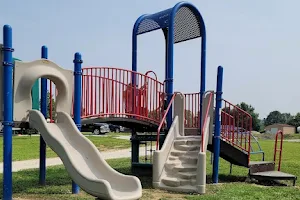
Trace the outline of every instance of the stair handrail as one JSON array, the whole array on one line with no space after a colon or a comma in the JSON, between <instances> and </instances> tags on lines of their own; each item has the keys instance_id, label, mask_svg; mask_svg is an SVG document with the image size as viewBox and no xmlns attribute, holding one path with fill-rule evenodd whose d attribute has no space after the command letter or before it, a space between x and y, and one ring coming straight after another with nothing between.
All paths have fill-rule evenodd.
<instances>
[{"instance_id":1,"label":"stair handrail","mask_svg":"<svg viewBox=\"0 0 300 200\"><path fill-rule=\"evenodd\" d=\"M252 141L251 139L250 147L251 151L250 149L250 154L262 154L262 161L266 160L265 159L265 153L262 149L261 146L258 141L256 137L251 133L250 134L251 138L253 138L253 139ZM254 141L257 145L259 150L258 151L254 151L252 143L253 140L254 140ZM237 135L236 134L234 138L241 146L241 143ZM249 139L245 138L246 142L248 142L248 140Z\"/></svg>"},{"instance_id":2,"label":"stair handrail","mask_svg":"<svg viewBox=\"0 0 300 200\"><path fill-rule=\"evenodd\" d=\"M250 136L253 138L259 149L260 150L256 151L253 150L251 142L250 143L251 150L250 154L260 154L261 152L262 156L262 161L266 160L265 159L265 153L262 149L256 137L251 133L250 132ZM253 141L252 139L251 141Z\"/></svg>"},{"instance_id":3,"label":"stair handrail","mask_svg":"<svg viewBox=\"0 0 300 200\"><path fill-rule=\"evenodd\" d=\"M277 131L275 139L274 155L274 162L276 165L276 156L278 150L279 152L278 167L278 171L280 171L282 158L282 154L283 140L283 133L280 129L279 131ZM280 148L278 149L277 150L278 146L278 137L280 134Z\"/></svg>"},{"instance_id":4,"label":"stair handrail","mask_svg":"<svg viewBox=\"0 0 300 200\"><path fill-rule=\"evenodd\" d=\"M231 105L233 108L242 113L249 118L249 125L248 129L250 130L246 130L246 131L248 135L248 140L249 141L245 140L245 144L243 148L243 145L235 145L239 148L247 152L248 154L248 163L250 163L251 147L251 140L252 124L252 116L247 112L242 109L236 105L235 105L224 99L222 99L225 103L225 108L228 103L230 109ZM247 145L248 143L248 147ZM245 138L246 140L246 137Z\"/></svg>"},{"instance_id":5,"label":"stair handrail","mask_svg":"<svg viewBox=\"0 0 300 200\"><path fill-rule=\"evenodd\" d=\"M166 117L170 110L172 104L174 100L177 93L178 92L174 93L165 111L164 112L163 118L162 118L158 128L157 131L157 139L156 146L156 150L159 150L159 145L160 135L161 129L165 122Z\"/></svg>"},{"instance_id":6,"label":"stair handrail","mask_svg":"<svg viewBox=\"0 0 300 200\"><path fill-rule=\"evenodd\" d=\"M202 130L201 140L201 144L202 152L204 152L204 142L205 144L204 140L205 130L209 115L210 108L212 100L213 95L214 93L210 91L209 102L208 102L206 111L203 125Z\"/></svg>"}]
</instances>

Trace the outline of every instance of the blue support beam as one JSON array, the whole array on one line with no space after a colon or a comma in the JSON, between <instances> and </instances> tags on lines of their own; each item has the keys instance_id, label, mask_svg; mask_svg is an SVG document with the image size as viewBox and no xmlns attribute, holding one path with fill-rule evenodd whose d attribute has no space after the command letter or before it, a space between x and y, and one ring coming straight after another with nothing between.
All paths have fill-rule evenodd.
<instances>
[{"instance_id":1,"label":"blue support beam","mask_svg":"<svg viewBox=\"0 0 300 200\"><path fill-rule=\"evenodd\" d=\"M42 136L40 136L40 160L39 165L40 169L39 174L39 184L41 185L45 185L46 183L46 144ZM47 102L48 104L47 97L47 79L45 78L41 78L41 111L45 118L46 120L47 118L47 112L48 114L47 107ZM44 59L48 59L48 49L46 46L42 46L41 51L41 58Z\"/></svg>"},{"instance_id":2,"label":"blue support beam","mask_svg":"<svg viewBox=\"0 0 300 200\"><path fill-rule=\"evenodd\" d=\"M219 164L220 146L220 142L221 124L220 117L222 102L222 96L223 90L222 92L223 78L223 67L219 66L218 68L217 79L216 98L215 117L214 137L213 140L213 176L212 174L213 183L216 184L218 183L219 169Z\"/></svg>"},{"instance_id":3,"label":"blue support beam","mask_svg":"<svg viewBox=\"0 0 300 200\"><path fill-rule=\"evenodd\" d=\"M77 52L74 57L74 88L74 107L73 105L74 113L74 121L80 132L81 130L81 101L82 89L81 85L82 79L82 59L81 54ZM78 185L73 181L72 182L72 193L74 194L78 194L80 189Z\"/></svg>"},{"instance_id":4,"label":"blue support beam","mask_svg":"<svg viewBox=\"0 0 300 200\"><path fill-rule=\"evenodd\" d=\"M13 63L12 52L14 51L12 47L12 28L8 25L3 26L3 39L4 43L2 48L3 54L3 64L2 62L3 70L3 105L4 109L3 114L3 162L4 162L3 169L3 199L8 200L12 200L12 138L13 116Z\"/></svg>"}]
</instances>

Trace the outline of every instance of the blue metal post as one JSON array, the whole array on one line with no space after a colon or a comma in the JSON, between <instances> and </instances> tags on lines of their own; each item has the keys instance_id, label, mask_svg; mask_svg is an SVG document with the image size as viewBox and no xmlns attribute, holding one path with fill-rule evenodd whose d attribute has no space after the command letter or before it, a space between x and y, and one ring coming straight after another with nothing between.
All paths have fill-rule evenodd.
<instances>
[{"instance_id":1,"label":"blue metal post","mask_svg":"<svg viewBox=\"0 0 300 200\"><path fill-rule=\"evenodd\" d=\"M12 52L14 51L12 47L12 28L8 25L3 26L3 40L4 42L2 50L3 52L3 103L4 110L3 115L3 123L2 121L3 127L3 163L4 161L3 170L3 199L8 200L12 200L12 137L13 115L13 92L12 94L13 86L13 65Z\"/></svg>"},{"instance_id":2,"label":"blue metal post","mask_svg":"<svg viewBox=\"0 0 300 200\"><path fill-rule=\"evenodd\" d=\"M83 61L82 60L81 54L77 52L74 57L74 88L74 108L73 106L74 112L74 121L80 132L81 130L81 101L82 89L81 85L82 79L82 66L81 66ZM78 194L80 189L78 185L73 181L72 182L72 193L74 194Z\"/></svg>"},{"instance_id":3,"label":"blue metal post","mask_svg":"<svg viewBox=\"0 0 300 200\"><path fill-rule=\"evenodd\" d=\"M46 184L46 144L41 135L40 137L40 160L39 165L40 169L39 174L39 184L44 185ZM47 102L48 104L47 97L47 79L45 78L41 78L41 111L45 118L46 120L47 118ZM44 59L48 59L48 49L46 46L42 46L41 51L41 58Z\"/></svg>"},{"instance_id":4,"label":"blue metal post","mask_svg":"<svg viewBox=\"0 0 300 200\"><path fill-rule=\"evenodd\" d=\"M203 23L203 27L201 27L202 38L201 45L201 74L200 93L200 114L199 112L200 116L199 118L200 122L200 133L202 136L202 120L203 100L203 96L205 92L206 84L206 36L205 27Z\"/></svg>"},{"instance_id":5,"label":"blue metal post","mask_svg":"<svg viewBox=\"0 0 300 200\"><path fill-rule=\"evenodd\" d=\"M138 26L140 22L143 18L143 16L140 16L135 23L133 28L132 37L132 71L136 72L137 70L137 38ZM138 163L139 161L139 141L135 140L131 140L131 163ZM136 76L132 76L132 85L136 85ZM133 128L131 132L131 135L132 137L137 134L136 133L135 129ZM136 106L132 105L134 109L134 107ZM133 99L135 97L133 96L132 96ZM132 101L133 103L134 105L134 101ZM132 75L134 75L133 73ZM132 94L134 95L134 93Z\"/></svg>"},{"instance_id":6,"label":"blue metal post","mask_svg":"<svg viewBox=\"0 0 300 200\"><path fill-rule=\"evenodd\" d=\"M166 70L167 74L166 78L166 86L167 100L167 104L168 106L170 102L173 94L173 66L174 48L174 17L172 17L170 22L169 25L168 31L167 54L167 63ZM167 127L170 128L172 123L172 108L169 113L168 111L167 118Z\"/></svg>"},{"instance_id":7,"label":"blue metal post","mask_svg":"<svg viewBox=\"0 0 300 200\"><path fill-rule=\"evenodd\" d=\"M220 114L222 103L222 96L223 72L223 67L219 66L218 69L217 79L216 98L215 117L214 137L213 142L213 153L214 157L213 162L213 183L218 183L219 164L220 144L220 129L221 127Z\"/></svg>"}]
</instances>

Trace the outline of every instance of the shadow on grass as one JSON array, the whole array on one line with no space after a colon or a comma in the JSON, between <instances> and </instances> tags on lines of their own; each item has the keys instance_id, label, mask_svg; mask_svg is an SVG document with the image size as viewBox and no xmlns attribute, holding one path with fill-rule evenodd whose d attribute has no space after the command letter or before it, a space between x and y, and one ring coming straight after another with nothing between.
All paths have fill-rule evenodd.
<instances>
[{"instance_id":1,"label":"shadow on grass","mask_svg":"<svg viewBox=\"0 0 300 200\"><path fill-rule=\"evenodd\" d=\"M245 182L247 178L248 177L243 176L231 175L219 174L219 183L223 183L236 182ZM213 183L212 178L212 176L210 175L208 175L206 180L208 184L209 183Z\"/></svg>"},{"instance_id":2,"label":"shadow on grass","mask_svg":"<svg viewBox=\"0 0 300 200\"><path fill-rule=\"evenodd\" d=\"M46 185L44 186L40 185L39 182L39 171L37 170L31 170L21 171L14 173L13 174L13 193L15 194L17 193L22 194L26 193L27 194L62 194L71 193L71 179L63 167L58 167L60 168L48 168L47 170ZM0 195L2 196L3 192L3 188L1 186L0 188ZM3 182L2 178L1 176L0 180L1 184Z\"/></svg>"},{"instance_id":3,"label":"shadow on grass","mask_svg":"<svg viewBox=\"0 0 300 200\"><path fill-rule=\"evenodd\" d=\"M29 170L13 173L13 193L18 196L29 195L45 195L43 196L52 195L71 195L71 179L63 166L56 166L47 168L46 186L39 185L39 170ZM112 160L108 163L115 169L121 173L129 175L132 175L129 159L123 159L119 160ZM247 182L247 177L243 176L229 175L219 174L219 183L230 183L239 182L243 183ZM140 175L136 177L138 177L141 181L144 189L153 189L152 184L152 176L144 175ZM207 175L207 182L208 184L212 183L211 175ZM0 197L3 194L2 187L0 187ZM2 177L0 177L0 181L2 184ZM273 182L272 184L267 185L274 186ZM263 184L266 185L266 183Z\"/></svg>"}]
</instances>

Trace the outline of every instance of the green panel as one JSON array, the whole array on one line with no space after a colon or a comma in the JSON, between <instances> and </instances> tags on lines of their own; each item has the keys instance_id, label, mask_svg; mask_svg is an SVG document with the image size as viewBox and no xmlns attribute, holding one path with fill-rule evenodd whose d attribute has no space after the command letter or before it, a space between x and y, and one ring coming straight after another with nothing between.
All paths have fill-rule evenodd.
<instances>
[{"instance_id":1,"label":"green panel","mask_svg":"<svg viewBox=\"0 0 300 200\"><path fill-rule=\"evenodd\" d=\"M38 111L40 107L39 104L39 80L37 80L34 84L32 88L31 95L32 93L32 109L37 109ZM21 61L20 59L14 58L13 57L13 61L18 60L16 61Z\"/></svg>"}]
</instances>

